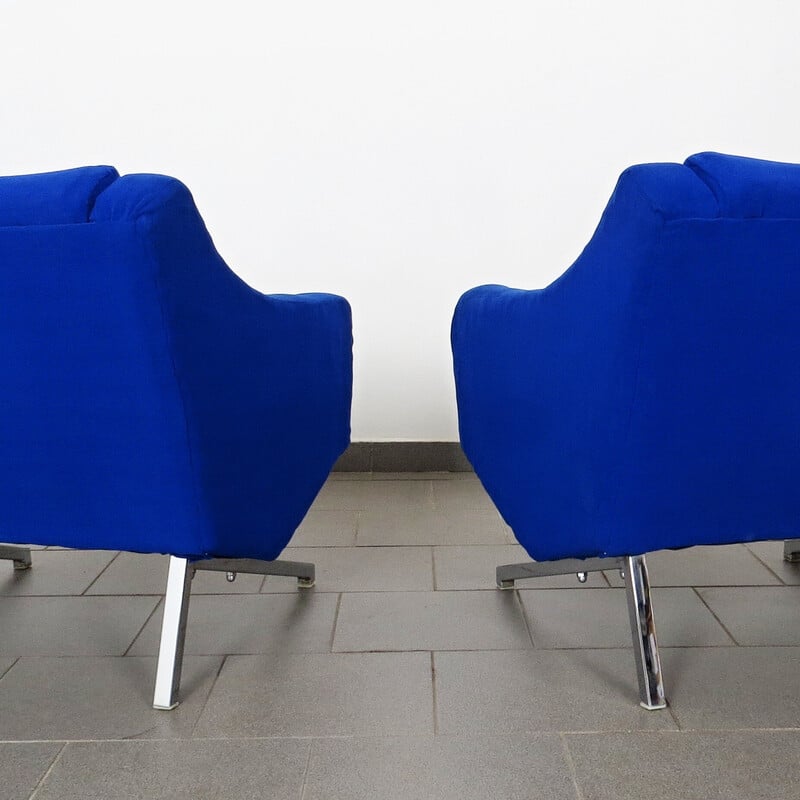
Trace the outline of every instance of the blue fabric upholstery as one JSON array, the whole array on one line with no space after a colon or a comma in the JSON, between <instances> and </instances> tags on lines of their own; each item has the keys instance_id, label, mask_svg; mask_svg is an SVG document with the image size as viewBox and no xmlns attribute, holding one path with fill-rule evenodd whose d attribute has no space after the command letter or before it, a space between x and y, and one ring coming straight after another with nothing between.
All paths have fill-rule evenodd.
<instances>
[{"instance_id":1,"label":"blue fabric upholstery","mask_svg":"<svg viewBox=\"0 0 800 800\"><path fill-rule=\"evenodd\" d=\"M520 542L536 560L641 554L656 549L800 536L800 332L797 309L800 304L800 166L708 153L691 156L685 164L638 165L623 172L592 240L569 270L543 290L528 291L485 285L462 295L453 318L452 342L462 444L479 477Z\"/></svg>"},{"instance_id":2,"label":"blue fabric upholstery","mask_svg":"<svg viewBox=\"0 0 800 800\"><path fill-rule=\"evenodd\" d=\"M350 309L345 299L332 295L263 295L243 283L219 257L187 188L176 179L155 175L118 175L111 167L93 167L63 172L0 179L0 320L2 387L0 394L0 541L203 556L274 559L286 545L348 441L352 378Z\"/></svg>"}]
</instances>

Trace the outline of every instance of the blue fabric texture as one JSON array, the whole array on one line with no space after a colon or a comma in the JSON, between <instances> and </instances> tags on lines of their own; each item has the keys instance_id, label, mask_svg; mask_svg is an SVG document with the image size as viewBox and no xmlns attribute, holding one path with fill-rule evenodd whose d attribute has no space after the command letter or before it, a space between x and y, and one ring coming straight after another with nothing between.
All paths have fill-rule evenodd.
<instances>
[{"instance_id":1,"label":"blue fabric texture","mask_svg":"<svg viewBox=\"0 0 800 800\"><path fill-rule=\"evenodd\" d=\"M287 544L349 440L352 375L352 330L349 303L330 294L263 295L243 283L219 257L188 189L174 178L156 175L119 175L110 167L89 167L65 172L0 179L0 314L2 389L0 393L0 541L166 553L194 558L223 557L275 558Z\"/></svg>"},{"instance_id":2,"label":"blue fabric texture","mask_svg":"<svg viewBox=\"0 0 800 800\"><path fill-rule=\"evenodd\" d=\"M678 164L637 165L623 172L593 237L572 267L545 289L527 291L498 286L481 286L462 295L453 317L452 340L461 440L469 460L518 540L535 560L640 554L662 548L800 537L800 326L800 166L704 152Z\"/></svg>"}]
</instances>

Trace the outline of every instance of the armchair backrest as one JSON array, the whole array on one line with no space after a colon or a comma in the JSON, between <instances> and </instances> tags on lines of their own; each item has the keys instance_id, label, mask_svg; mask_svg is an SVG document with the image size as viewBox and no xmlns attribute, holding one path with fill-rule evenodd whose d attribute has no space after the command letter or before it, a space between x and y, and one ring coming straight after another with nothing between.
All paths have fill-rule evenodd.
<instances>
[{"instance_id":1,"label":"armchair backrest","mask_svg":"<svg viewBox=\"0 0 800 800\"><path fill-rule=\"evenodd\" d=\"M125 182L112 167L89 167L45 174L0 178L0 375L0 540L162 551L165 528L173 531L178 552L203 532L186 443L186 425L171 360L158 285L158 271L135 213L112 213L119 186ZM172 179L143 175L139 195L153 197L155 189Z\"/></svg>"},{"instance_id":2,"label":"armchair backrest","mask_svg":"<svg viewBox=\"0 0 800 800\"><path fill-rule=\"evenodd\" d=\"M654 228L652 257L641 265L644 300L640 318L635 322L630 413L625 436L627 465L621 468L616 513L655 537L646 549L696 543L791 537L800 529L800 349L800 166L706 153L693 156L681 167L693 188L681 191L682 213Z\"/></svg>"},{"instance_id":3,"label":"armchair backrest","mask_svg":"<svg viewBox=\"0 0 800 800\"><path fill-rule=\"evenodd\" d=\"M84 167L48 173L0 177L0 227L9 227L88 223L97 196L119 177L117 170L107 166Z\"/></svg>"}]
</instances>

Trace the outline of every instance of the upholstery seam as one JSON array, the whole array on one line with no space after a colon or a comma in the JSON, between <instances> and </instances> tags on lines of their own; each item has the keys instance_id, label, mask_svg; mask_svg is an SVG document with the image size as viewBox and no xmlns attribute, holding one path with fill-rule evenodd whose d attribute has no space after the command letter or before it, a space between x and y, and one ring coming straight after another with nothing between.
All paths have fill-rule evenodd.
<instances>
[{"instance_id":1,"label":"upholstery seam","mask_svg":"<svg viewBox=\"0 0 800 800\"><path fill-rule=\"evenodd\" d=\"M724 195L721 187L711 174L694 162L690 163L691 159L687 159L684 164L707 188L712 195L717 205L717 212L718 218L723 218L722 209L723 205L721 199Z\"/></svg>"}]
</instances>

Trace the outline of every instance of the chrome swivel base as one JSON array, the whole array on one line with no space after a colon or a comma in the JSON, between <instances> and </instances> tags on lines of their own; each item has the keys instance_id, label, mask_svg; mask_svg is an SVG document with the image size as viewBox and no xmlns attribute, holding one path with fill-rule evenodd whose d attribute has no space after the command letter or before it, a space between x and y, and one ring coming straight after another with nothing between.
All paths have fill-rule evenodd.
<instances>
[{"instance_id":1,"label":"chrome swivel base","mask_svg":"<svg viewBox=\"0 0 800 800\"><path fill-rule=\"evenodd\" d=\"M315 567L312 563L284 561L263 561L255 559L213 559L193 561L171 555L169 566L153 703L155 709L170 710L179 705L179 691L192 578L197 570L226 572L229 581L237 572L297 577L299 587L313 587L315 580Z\"/></svg>"},{"instance_id":2,"label":"chrome swivel base","mask_svg":"<svg viewBox=\"0 0 800 800\"><path fill-rule=\"evenodd\" d=\"M513 589L517 580L555 575L575 573L581 583L585 582L587 572L618 568L625 580L627 600L639 689L640 705L647 710L658 710L666 707L666 702L654 620L648 573L644 555L626 557L582 559L568 559L546 562L533 562L498 566L496 572L497 586L502 589Z\"/></svg>"}]
</instances>

